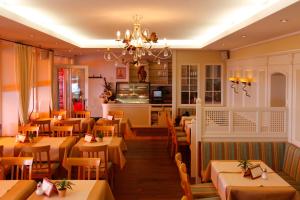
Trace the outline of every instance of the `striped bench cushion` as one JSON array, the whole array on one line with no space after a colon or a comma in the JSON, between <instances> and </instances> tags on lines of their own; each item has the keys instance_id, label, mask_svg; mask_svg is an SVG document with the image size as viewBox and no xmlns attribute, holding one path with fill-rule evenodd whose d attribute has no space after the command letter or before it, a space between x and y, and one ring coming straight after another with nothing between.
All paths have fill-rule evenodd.
<instances>
[{"instance_id":1,"label":"striped bench cushion","mask_svg":"<svg viewBox=\"0 0 300 200\"><path fill-rule=\"evenodd\" d=\"M208 164L209 164L210 160L238 160L242 159L257 160L262 160L275 171L281 171L283 167L283 163L284 159L286 142L201 142L201 157L200 162L201 169L200 174L202 178L206 172Z\"/></svg>"},{"instance_id":2,"label":"striped bench cushion","mask_svg":"<svg viewBox=\"0 0 300 200\"><path fill-rule=\"evenodd\" d=\"M294 180L300 184L300 148L297 147L292 144L287 144L286 146L285 153L283 169L282 171L286 174L293 178Z\"/></svg>"}]
</instances>

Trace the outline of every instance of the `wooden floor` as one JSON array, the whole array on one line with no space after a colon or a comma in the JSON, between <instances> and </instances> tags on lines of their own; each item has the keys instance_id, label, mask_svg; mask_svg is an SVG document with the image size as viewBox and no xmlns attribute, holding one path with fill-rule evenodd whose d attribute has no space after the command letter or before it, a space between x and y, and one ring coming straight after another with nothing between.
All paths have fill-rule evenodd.
<instances>
[{"instance_id":1,"label":"wooden floor","mask_svg":"<svg viewBox=\"0 0 300 200\"><path fill-rule=\"evenodd\" d=\"M126 166L122 171L118 171L116 175L115 186L113 190L116 200L176 200L180 199L182 195L179 183L179 177L175 163L169 156L166 146L166 136L158 137L160 136L150 137L148 136L143 139L143 137L139 137L135 139L126 140L126 142L128 149L126 156L127 161Z\"/></svg>"}]
</instances>

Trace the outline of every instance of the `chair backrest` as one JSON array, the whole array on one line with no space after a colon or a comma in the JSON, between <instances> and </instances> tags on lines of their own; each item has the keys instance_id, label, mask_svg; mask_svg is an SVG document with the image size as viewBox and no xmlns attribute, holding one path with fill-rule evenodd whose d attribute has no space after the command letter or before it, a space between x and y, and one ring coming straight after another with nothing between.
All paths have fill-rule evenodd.
<instances>
[{"instance_id":1,"label":"chair backrest","mask_svg":"<svg viewBox=\"0 0 300 200\"><path fill-rule=\"evenodd\" d=\"M187 196L183 195L185 196L182 196L181 200L188 200Z\"/></svg>"},{"instance_id":2,"label":"chair backrest","mask_svg":"<svg viewBox=\"0 0 300 200\"><path fill-rule=\"evenodd\" d=\"M115 120L99 119L96 123L96 125L103 126L114 126L115 128L115 135L119 135L120 133L119 127L120 125L120 121L119 119Z\"/></svg>"},{"instance_id":3,"label":"chair backrest","mask_svg":"<svg viewBox=\"0 0 300 200\"><path fill-rule=\"evenodd\" d=\"M94 126L93 131L93 133L96 137L97 133L103 133L105 137L108 137L115 136L115 127L113 126Z\"/></svg>"},{"instance_id":4,"label":"chair backrest","mask_svg":"<svg viewBox=\"0 0 300 200\"><path fill-rule=\"evenodd\" d=\"M180 171L180 167L182 163L182 154L180 153L176 153L175 157L175 161L178 169L179 177L180 175L180 180L181 182L180 183L183 190L184 190L184 186L181 175Z\"/></svg>"},{"instance_id":5,"label":"chair backrest","mask_svg":"<svg viewBox=\"0 0 300 200\"><path fill-rule=\"evenodd\" d=\"M180 168L179 167L182 181L182 183L184 186L184 191L185 195L187 198L187 200L192 200L193 198L193 197L190 185L189 179L187 173L186 165L183 163L181 163Z\"/></svg>"},{"instance_id":6,"label":"chair backrest","mask_svg":"<svg viewBox=\"0 0 300 200\"><path fill-rule=\"evenodd\" d=\"M61 120L58 122L57 123L58 125L67 126L73 126L73 133L76 132L81 132L81 119L74 119L70 120L66 119L68 120Z\"/></svg>"},{"instance_id":7,"label":"chair backrest","mask_svg":"<svg viewBox=\"0 0 300 200\"><path fill-rule=\"evenodd\" d=\"M98 146L81 146L80 145L79 150L81 153L81 157L95 158L99 158L101 159L101 163L104 163L100 165L100 169L103 169L105 177L108 177L108 146L106 145L100 145Z\"/></svg>"},{"instance_id":8,"label":"chair backrest","mask_svg":"<svg viewBox=\"0 0 300 200\"><path fill-rule=\"evenodd\" d=\"M46 176L47 178L51 178L51 168L50 149L50 145L47 145L43 146L29 146L22 148L21 153L20 151L20 156L31 156L33 157L33 161L32 170L33 170L32 175L33 178L42 178Z\"/></svg>"},{"instance_id":9,"label":"chair backrest","mask_svg":"<svg viewBox=\"0 0 300 200\"><path fill-rule=\"evenodd\" d=\"M25 135L28 136L31 134L32 134L36 137L38 137L39 131L39 127L37 126L20 126L19 129L20 132Z\"/></svg>"},{"instance_id":10,"label":"chair backrest","mask_svg":"<svg viewBox=\"0 0 300 200\"><path fill-rule=\"evenodd\" d=\"M32 170L33 158L31 157L2 157L0 160L1 173L2 173L0 177L4 177L5 166L10 166L11 168L11 180L27 180L25 179L31 180L32 174Z\"/></svg>"},{"instance_id":11,"label":"chair backrest","mask_svg":"<svg viewBox=\"0 0 300 200\"><path fill-rule=\"evenodd\" d=\"M52 136L55 137L63 137L72 136L73 128L73 126L53 126L52 129Z\"/></svg>"},{"instance_id":12,"label":"chair backrest","mask_svg":"<svg viewBox=\"0 0 300 200\"><path fill-rule=\"evenodd\" d=\"M67 111L65 110L61 110L57 111L53 110L52 112L51 110L51 115L50 115L52 118L60 116L63 118L61 119L66 119Z\"/></svg>"},{"instance_id":13,"label":"chair backrest","mask_svg":"<svg viewBox=\"0 0 300 200\"><path fill-rule=\"evenodd\" d=\"M108 115L111 115L115 117L113 118L123 118L124 116L124 111L117 110L113 111L109 110L111 111L108 111Z\"/></svg>"},{"instance_id":14,"label":"chair backrest","mask_svg":"<svg viewBox=\"0 0 300 200\"><path fill-rule=\"evenodd\" d=\"M42 132L48 132L48 131L50 132L51 119L40 119L33 121L31 124L39 127L39 131Z\"/></svg>"},{"instance_id":15,"label":"chair backrest","mask_svg":"<svg viewBox=\"0 0 300 200\"><path fill-rule=\"evenodd\" d=\"M89 111L75 111L72 113L72 117L75 118L90 118L91 114L91 112Z\"/></svg>"},{"instance_id":16,"label":"chair backrest","mask_svg":"<svg viewBox=\"0 0 300 200\"><path fill-rule=\"evenodd\" d=\"M77 180L86 180L86 179L90 180L91 178L91 173L92 171L96 171L96 180L99 180L99 172L101 159L99 158L67 158L66 161L65 165L66 165L68 173L68 179L71 180L72 178L72 167L76 167L78 168L77 173ZM86 170L88 170L87 177L86 176ZM96 167L96 170L92 170L95 169Z\"/></svg>"},{"instance_id":17,"label":"chair backrest","mask_svg":"<svg viewBox=\"0 0 300 200\"><path fill-rule=\"evenodd\" d=\"M0 157L4 156L3 155L3 149L4 149L3 145L0 145Z\"/></svg>"}]
</instances>

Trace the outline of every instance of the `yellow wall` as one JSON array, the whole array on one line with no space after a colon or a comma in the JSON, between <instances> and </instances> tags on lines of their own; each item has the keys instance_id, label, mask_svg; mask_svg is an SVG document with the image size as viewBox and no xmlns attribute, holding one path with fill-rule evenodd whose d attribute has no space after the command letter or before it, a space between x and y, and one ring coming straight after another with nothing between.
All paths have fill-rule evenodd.
<instances>
[{"instance_id":1,"label":"yellow wall","mask_svg":"<svg viewBox=\"0 0 300 200\"><path fill-rule=\"evenodd\" d=\"M252 57L265 55L270 54L276 52L284 52L294 50L299 50L300 48L300 33L296 35L290 36L279 39L274 40L251 46L231 51L230 53L231 59L238 59Z\"/></svg>"}]
</instances>

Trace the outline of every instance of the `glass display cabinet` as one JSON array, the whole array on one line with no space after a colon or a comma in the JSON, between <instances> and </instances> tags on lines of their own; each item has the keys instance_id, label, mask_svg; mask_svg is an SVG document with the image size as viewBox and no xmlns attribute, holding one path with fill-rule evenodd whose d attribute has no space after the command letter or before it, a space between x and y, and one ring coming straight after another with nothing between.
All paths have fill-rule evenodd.
<instances>
[{"instance_id":1,"label":"glass display cabinet","mask_svg":"<svg viewBox=\"0 0 300 200\"><path fill-rule=\"evenodd\" d=\"M144 104L148 104L149 102L150 83L133 83L121 82L117 82L116 85L116 101L119 103L131 103Z\"/></svg>"}]
</instances>

